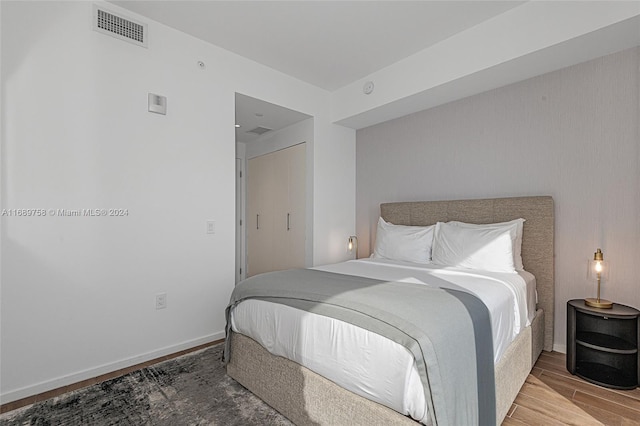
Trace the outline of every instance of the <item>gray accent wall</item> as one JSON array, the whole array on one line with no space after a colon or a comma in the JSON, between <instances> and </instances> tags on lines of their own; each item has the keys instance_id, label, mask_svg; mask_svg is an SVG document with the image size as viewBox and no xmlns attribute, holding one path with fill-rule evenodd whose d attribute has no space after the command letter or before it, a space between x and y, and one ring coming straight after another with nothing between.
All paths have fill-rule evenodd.
<instances>
[{"instance_id":1,"label":"gray accent wall","mask_svg":"<svg viewBox=\"0 0 640 426\"><path fill-rule=\"evenodd\" d=\"M555 202L556 227L555 256L556 280L556 315L554 348L564 352L566 331L566 303L570 298L595 297L596 283L587 279L587 262L600 247L611 267L609 279L602 282L602 297L640 309L640 280L638 272L640 251L640 47L627 50L356 131L356 221L360 257L368 256L373 247L380 202L434 200L539 195L551 195Z\"/></svg>"}]
</instances>

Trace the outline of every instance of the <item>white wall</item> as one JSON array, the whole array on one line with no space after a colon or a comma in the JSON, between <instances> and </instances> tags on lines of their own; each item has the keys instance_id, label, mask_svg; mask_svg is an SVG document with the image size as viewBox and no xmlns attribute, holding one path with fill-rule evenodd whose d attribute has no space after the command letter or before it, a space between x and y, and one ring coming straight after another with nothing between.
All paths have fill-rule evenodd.
<instances>
[{"instance_id":1,"label":"white wall","mask_svg":"<svg viewBox=\"0 0 640 426\"><path fill-rule=\"evenodd\" d=\"M2 92L2 207L7 209L36 208L41 209L127 208L127 217L2 217L0 393L3 403L224 336L224 309L234 284L235 218L235 156L234 101L236 91L314 116L314 264L344 259L343 242L355 227L354 202L355 174L352 167L332 167L355 162L355 131L330 124L329 93L147 19L136 17L149 24L149 49L143 48L91 31L92 2L1 2L2 62L1 74ZM168 96L168 115L162 116L146 112L148 91ZM154 298L156 293L167 292L168 309L155 311ZM216 220L216 235L206 235L206 220ZM204 71L197 66L199 59L207 64Z\"/></svg>"},{"instance_id":2,"label":"white wall","mask_svg":"<svg viewBox=\"0 0 640 426\"><path fill-rule=\"evenodd\" d=\"M381 202L398 201L479 198L531 195L552 195L555 201L556 227L555 232L556 300L555 347L564 352L566 327L566 303L569 299L595 296L595 283L586 280L587 261L599 246L611 265L610 281L603 282L602 297L640 308L640 295L636 271L640 250L640 49L634 48L380 124L359 130L357 134L357 167L356 206L360 256L368 255Z\"/></svg>"},{"instance_id":3,"label":"white wall","mask_svg":"<svg viewBox=\"0 0 640 426\"><path fill-rule=\"evenodd\" d=\"M355 144L356 131L341 126L321 127L317 123L330 120L330 115L314 115L315 124L314 129L315 138L314 145L314 209L313 214L314 265L330 264L350 259L350 255L346 250L348 238L355 227L355 189L356 171L354 166L356 153ZM319 143L320 139L329 143Z\"/></svg>"}]
</instances>

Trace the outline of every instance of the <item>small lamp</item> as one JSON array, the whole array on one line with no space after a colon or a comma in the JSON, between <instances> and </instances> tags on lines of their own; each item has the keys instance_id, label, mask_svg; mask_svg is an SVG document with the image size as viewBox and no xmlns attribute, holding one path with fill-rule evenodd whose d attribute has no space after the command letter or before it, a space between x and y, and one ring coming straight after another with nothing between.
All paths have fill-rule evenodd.
<instances>
[{"instance_id":1,"label":"small lamp","mask_svg":"<svg viewBox=\"0 0 640 426\"><path fill-rule=\"evenodd\" d=\"M348 240L348 242L347 249L350 254L355 254L355 258L357 258L357 237L355 236L350 236Z\"/></svg>"},{"instance_id":2,"label":"small lamp","mask_svg":"<svg viewBox=\"0 0 640 426\"><path fill-rule=\"evenodd\" d=\"M594 260L589 262L589 277L597 279L597 298L586 298L584 303L588 306L607 309L612 308L612 302L600 298L600 292L601 280L603 276L608 276L608 265L604 262L602 250L598 248L594 255Z\"/></svg>"}]
</instances>

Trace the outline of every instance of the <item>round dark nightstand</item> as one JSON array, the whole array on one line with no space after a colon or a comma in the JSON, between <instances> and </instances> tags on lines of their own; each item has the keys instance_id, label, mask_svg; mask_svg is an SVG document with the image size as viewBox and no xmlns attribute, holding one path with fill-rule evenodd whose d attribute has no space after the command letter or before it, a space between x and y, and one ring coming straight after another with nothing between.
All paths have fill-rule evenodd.
<instances>
[{"instance_id":1,"label":"round dark nightstand","mask_svg":"<svg viewBox=\"0 0 640 426\"><path fill-rule=\"evenodd\" d=\"M579 376L590 382L607 387L621 389L633 389L637 387L640 381L638 344L640 339L640 311L631 307L615 303L611 309L595 308L586 305L583 299L575 299L567 302L567 370L571 373Z\"/></svg>"}]
</instances>

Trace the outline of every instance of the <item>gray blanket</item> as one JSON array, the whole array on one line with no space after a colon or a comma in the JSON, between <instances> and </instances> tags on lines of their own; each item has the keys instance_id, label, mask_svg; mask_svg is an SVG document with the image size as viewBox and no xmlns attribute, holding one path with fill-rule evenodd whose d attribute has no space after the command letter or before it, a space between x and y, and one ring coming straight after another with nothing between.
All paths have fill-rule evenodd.
<instances>
[{"instance_id":1,"label":"gray blanket","mask_svg":"<svg viewBox=\"0 0 640 426\"><path fill-rule=\"evenodd\" d=\"M423 385L428 408L435 425L496 425L494 368L492 335L488 309L477 297L461 291L436 288L414 283L389 282L310 269L273 272L251 277L236 286L226 311L227 337L230 336L230 313L235 305L245 299L258 299L279 303L348 322L386 337L407 348L414 356ZM225 360L229 360L230 340L226 339Z\"/></svg>"}]
</instances>

